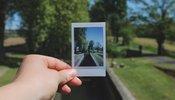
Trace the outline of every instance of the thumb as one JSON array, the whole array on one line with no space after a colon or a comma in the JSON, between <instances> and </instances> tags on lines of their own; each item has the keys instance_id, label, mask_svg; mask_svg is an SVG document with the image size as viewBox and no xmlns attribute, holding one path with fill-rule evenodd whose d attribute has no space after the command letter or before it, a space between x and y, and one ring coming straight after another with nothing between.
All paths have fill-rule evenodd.
<instances>
[{"instance_id":1,"label":"thumb","mask_svg":"<svg viewBox=\"0 0 175 100\"><path fill-rule=\"evenodd\" d=\"M58 74L59 79L58 77L59 81L59 84L64 84L68 82L74 78L75 76L76 78L77 72L75 69L65 69L67 70L63 70L59 71L59 76Z\"/></svg>"}]
</instances>

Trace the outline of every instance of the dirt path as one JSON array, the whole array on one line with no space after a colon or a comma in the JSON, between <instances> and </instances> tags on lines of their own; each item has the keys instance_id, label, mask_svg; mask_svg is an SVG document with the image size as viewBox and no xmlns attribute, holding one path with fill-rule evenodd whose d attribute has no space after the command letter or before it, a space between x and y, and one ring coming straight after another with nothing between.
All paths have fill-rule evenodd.
<instances>
[{"instance_id":1,"label":"dirt path","mask_svg":"<svg viewBox=\"0 0 175 100\"><path fill-rule=\"evenodd\" d=\"M148 59L156 61L159 63L171 64L175 65L175 59L171 58L172 57L160 56L150 56L152 57L147 57Z\"/></svg>"}]
</instances>

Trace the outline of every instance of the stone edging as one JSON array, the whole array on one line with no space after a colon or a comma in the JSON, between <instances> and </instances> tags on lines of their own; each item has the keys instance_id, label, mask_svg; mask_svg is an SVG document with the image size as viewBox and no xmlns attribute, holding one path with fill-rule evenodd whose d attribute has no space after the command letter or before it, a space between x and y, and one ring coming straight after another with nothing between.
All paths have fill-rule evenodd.
<instances>
[{"instance_id":1,"label":"stone edging","mask_svg":"<svg viewBox=\"0 0 175 100\"><path fill-rule=\"evenodd\" d=\"M111 79L114 85L120 94L123 100L137 100L135 98L130 92L124 85L119 78L114 72L112 69L112 68L107 67L107 71L109 75L109 76Z\"/></svg>"}]
</instances>

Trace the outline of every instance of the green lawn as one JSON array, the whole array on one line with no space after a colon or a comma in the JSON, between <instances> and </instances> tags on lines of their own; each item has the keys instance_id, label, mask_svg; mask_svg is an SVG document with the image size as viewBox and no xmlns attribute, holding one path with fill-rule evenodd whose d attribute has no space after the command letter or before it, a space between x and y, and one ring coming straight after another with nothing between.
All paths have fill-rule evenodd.
<instances>
[{"instance_id":1,"label":"green lawn","mask_svg":"<svg viewBox=\"0 0 175 100\"><path fill-rule=\"evenodd\" d=\"M152 53L157 54L157 43L155 39L149 38L145 38L137 37L135 38L131 41L131 42L129 46L119 46L119 48L128 47L132 49L140 50L139 49L139 45L142 45L143 47L143 51L144 51ZM165 52L164 53L169 56L175 57L175 42L168 41L166 40L163 45L165 50L167 51ZM107 43L110 44L115 42L113 40L115 39L111 36L107 36ZM119 38L119 44L123 43L122 42L122 38L120 36Z\"/></svg>"},{"instance_id":2,"label":"green lawn","mask_svg":"<svg viewBox=\"0 0 175 100\"><path fill-rule=\"evenodd\" d=\"M157 53L157 43L155 39L147 38L134 38L131 44L131 47L138 48L138 45L142 45L144 50L149 51L153 53ZM165 44L164 42L163 46L166 51L166 53L164 54L175 57L175 42L165 41Z\"/></svg>"},{"instance_id":3,"label":"green lawn","mask_svg":"<svg viewBox=\"0 0 175 100\"><path fill-rule=\"evenodd\" d=\"M5 74L0 77L0 86L4 85L12 81L14 78L16 74L17 68L9 68ZM2 67L1 65L0 67Z\"/></svg>"},{"instance_id":4,"label":"green lawn","mask_svg":"<svg viewBox=\"0 0 175 100\"><path fill-rule=\"evenodd\" d=\"M4 85L12 81L13 81L14 77L15 77L16 73L17 70L20 65L20 62L21 64L23 57L26 55L22 54L19 54L9 53L7 54L6 55L6 59L5 57L4 61L1 61L0 66L0 70L7 69L6 73L1 76L0 77L0 86Z\"/></svg>"},{"instance_id":5,"label":"green lawn","mask_svg":"<svg viewBox=\"0 0 175 100\"><path fill-rule=\"evenodd\" d=\"M139 58L120 58L114 59L117 63L121 64L122 63L126 65L124 66L126 67L122 68L115 67L114 70L119 77L122 81L128 88L131 92L136 98L138 100L174 100L175 98L175 94L174 96L175 90L175 79L165 74L159 70L154 67L154 63L155 65L156 63L143 57ZM110 62L110 58L108 61Z\"/></svg>"}]
</instances>

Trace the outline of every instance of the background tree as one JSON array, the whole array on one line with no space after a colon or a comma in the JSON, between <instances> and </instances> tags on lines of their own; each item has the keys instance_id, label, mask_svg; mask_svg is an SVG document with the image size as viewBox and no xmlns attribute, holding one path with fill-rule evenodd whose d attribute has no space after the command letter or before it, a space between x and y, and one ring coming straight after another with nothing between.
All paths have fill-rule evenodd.
<instances>
[{"instance_id":1,"label":"background tree","mask_svg":"<svg viewBox=\"0 0 175 100\"><path fill-rule=\"evenodd\" d=\"M5 22L9 14L10 14L14 11L12 9L14 5L13 6L13 1L11 0L0 0L0 59L2 59L4 55L4 46L3 48L4 41L5 27Z\"/></svg>"},{"instance_id":2,"label":"background tree","mask_svg":"<svg viewBox=\"0 0 175 100\"><path fill-rule=\"evenodd\" d=\"M74 22L82 21L84 22L89 21L89 16L88 12L89 8L89 4L88 0L66 0L68 1L60 0L28 0L30 1L22 0L18 0L18 2L16 2L16 7L22 19L23 23L23 25L22 29L26 31L23 32L26 32L24 36L25 36L28 48L30 52L37 52L43 54L61 58L64 59L70 59L70 51L71 37L70 39L71 33L71 23ZM67 53L64 52L67 51Z\"/></svg>"},{"instance_id":3,"label":"background tree","mask_svg":"<svg viewBox=\"0 0 175 100\"><path fill-rule=\"evenodd\" d=\"M7 4L6 0L1 0L0 3L0 57L2 60L2 56L4 55L3 45L4 37L5 26L5 22L6 10Z\"/></svg>"},{"instance_id":4,"label":"background tree","mask_svg":"<svg viewBox=\"0 0 175 100\"><path fill-rule=\"evenodd\" d=\"M126 24L125 27L121 27L120 31L119 29L120 36L124 39L122 41L122 45L129 45L131 41L133 38L134 36L135 38L135 33L134 35L135 32L133 27L130 26L132 25Z\"/></svg>"},{"instance_id":5,"label":"background tree","mask_svg":"<svg viewBox=\"0 0 175 100\"><path fill-rule=\"evenodd\" d=\"M119 35L120 30L124 25L125 21L126 23L127 9L127 0L98 0L92 7L90 11L91 20L94 21L106 21L108 29L107 28L108 32L112 32L114 37L116 38L114 38L117 44L118 41L118 37L120 34Z\"/></svg>"},{"instance_id":6,"label":"background tree","mask_svg":"<svg viewBox=\"0 0 175 100\"><path fill-rule=\"evenodd\" d=\"M118 37L121 36L124 38L125 38L123 34L122 36L123 32L122 31L123 29L121 28L126 27L127 23L126 25L127 17L126 19L127 15L127 0L117 0L116 9L115 13L111 15L111 29L113 34L115 38L114 38L117 44L118 42ZM127 34L126 32L125 34Z\"/></svg>"},{"instance_id":7,"label":"background tree","mask_svg":"<svg viewBox=\"0 0 175 100\"><path fill-rule=\"evenodd\" d=\"M23 23L23 30L25 30L23 34L26 38L27 48L28 46L28 51L31 53L35 51L36 51L37 47L36 49L37 41L37 37L40 35L38 31L39 17L39 16L42 11L40 9L41 5L43 1L41 0L17 0L16 3L17 6L16 7L22 19Z\"/></svg>"},{"instance_id":8,"label":"background tree","mask_svg":"<svg viewBox=\"0 0 175 100\"><path fill-rule=\"evenodd\" d=\"M41 30L40 28L41 33L46 33L47 35L44 39L44 40L39 49L39 52L42 52L42 54L46 54L51 56L58 57L64 59L70 59L71 51L71 37L71 23L74 22L84 22L89 21L89 16L88 12L89 8L89 4L88 0L70 0L66 1L62 0L56 0L52 1L48 0L45 0L45 4L43 4L44 14L43 18L41 21ZM64 52L67 51L67 53Z\"/></svg>"},{"instance_id":9,"label":"background tree","mask_svg":"<svg viewBox=\"0 0 175 100\"><path fill-rule=\"evenodd\" d=\"M167 33L169 34L166 34L166 38L170 41L172 42L175 41L175 34L174 36L175 32L175 23L171 24Z\"/></svg>"},{"instance_id":10,"label":"background tree","mask_svg":"<svg viewBox=\"0 0 175 100\"><path fill-rule=\"evenodd\" d=\"M157 41L158 46L157 48L157 52L160 56L162 54L163 48L163 44L166 38L166 34L169 34L168 31L170 29L169 25L171 25L173 20L172 20L174 16L174 13L171 13L174 11L175 7L175 0L158 0L160 1L152 0L148 1L150 2L143 0L139 0L141 1L135 0L138 4L139 3L143 5L143 7L140 12L141 12L140 15L136 16L138 17L144 22L145 22L150 25L152 29L151 29L153 34L154 34L155 37L154 37Z\"/></svg>"}]
</instances>

